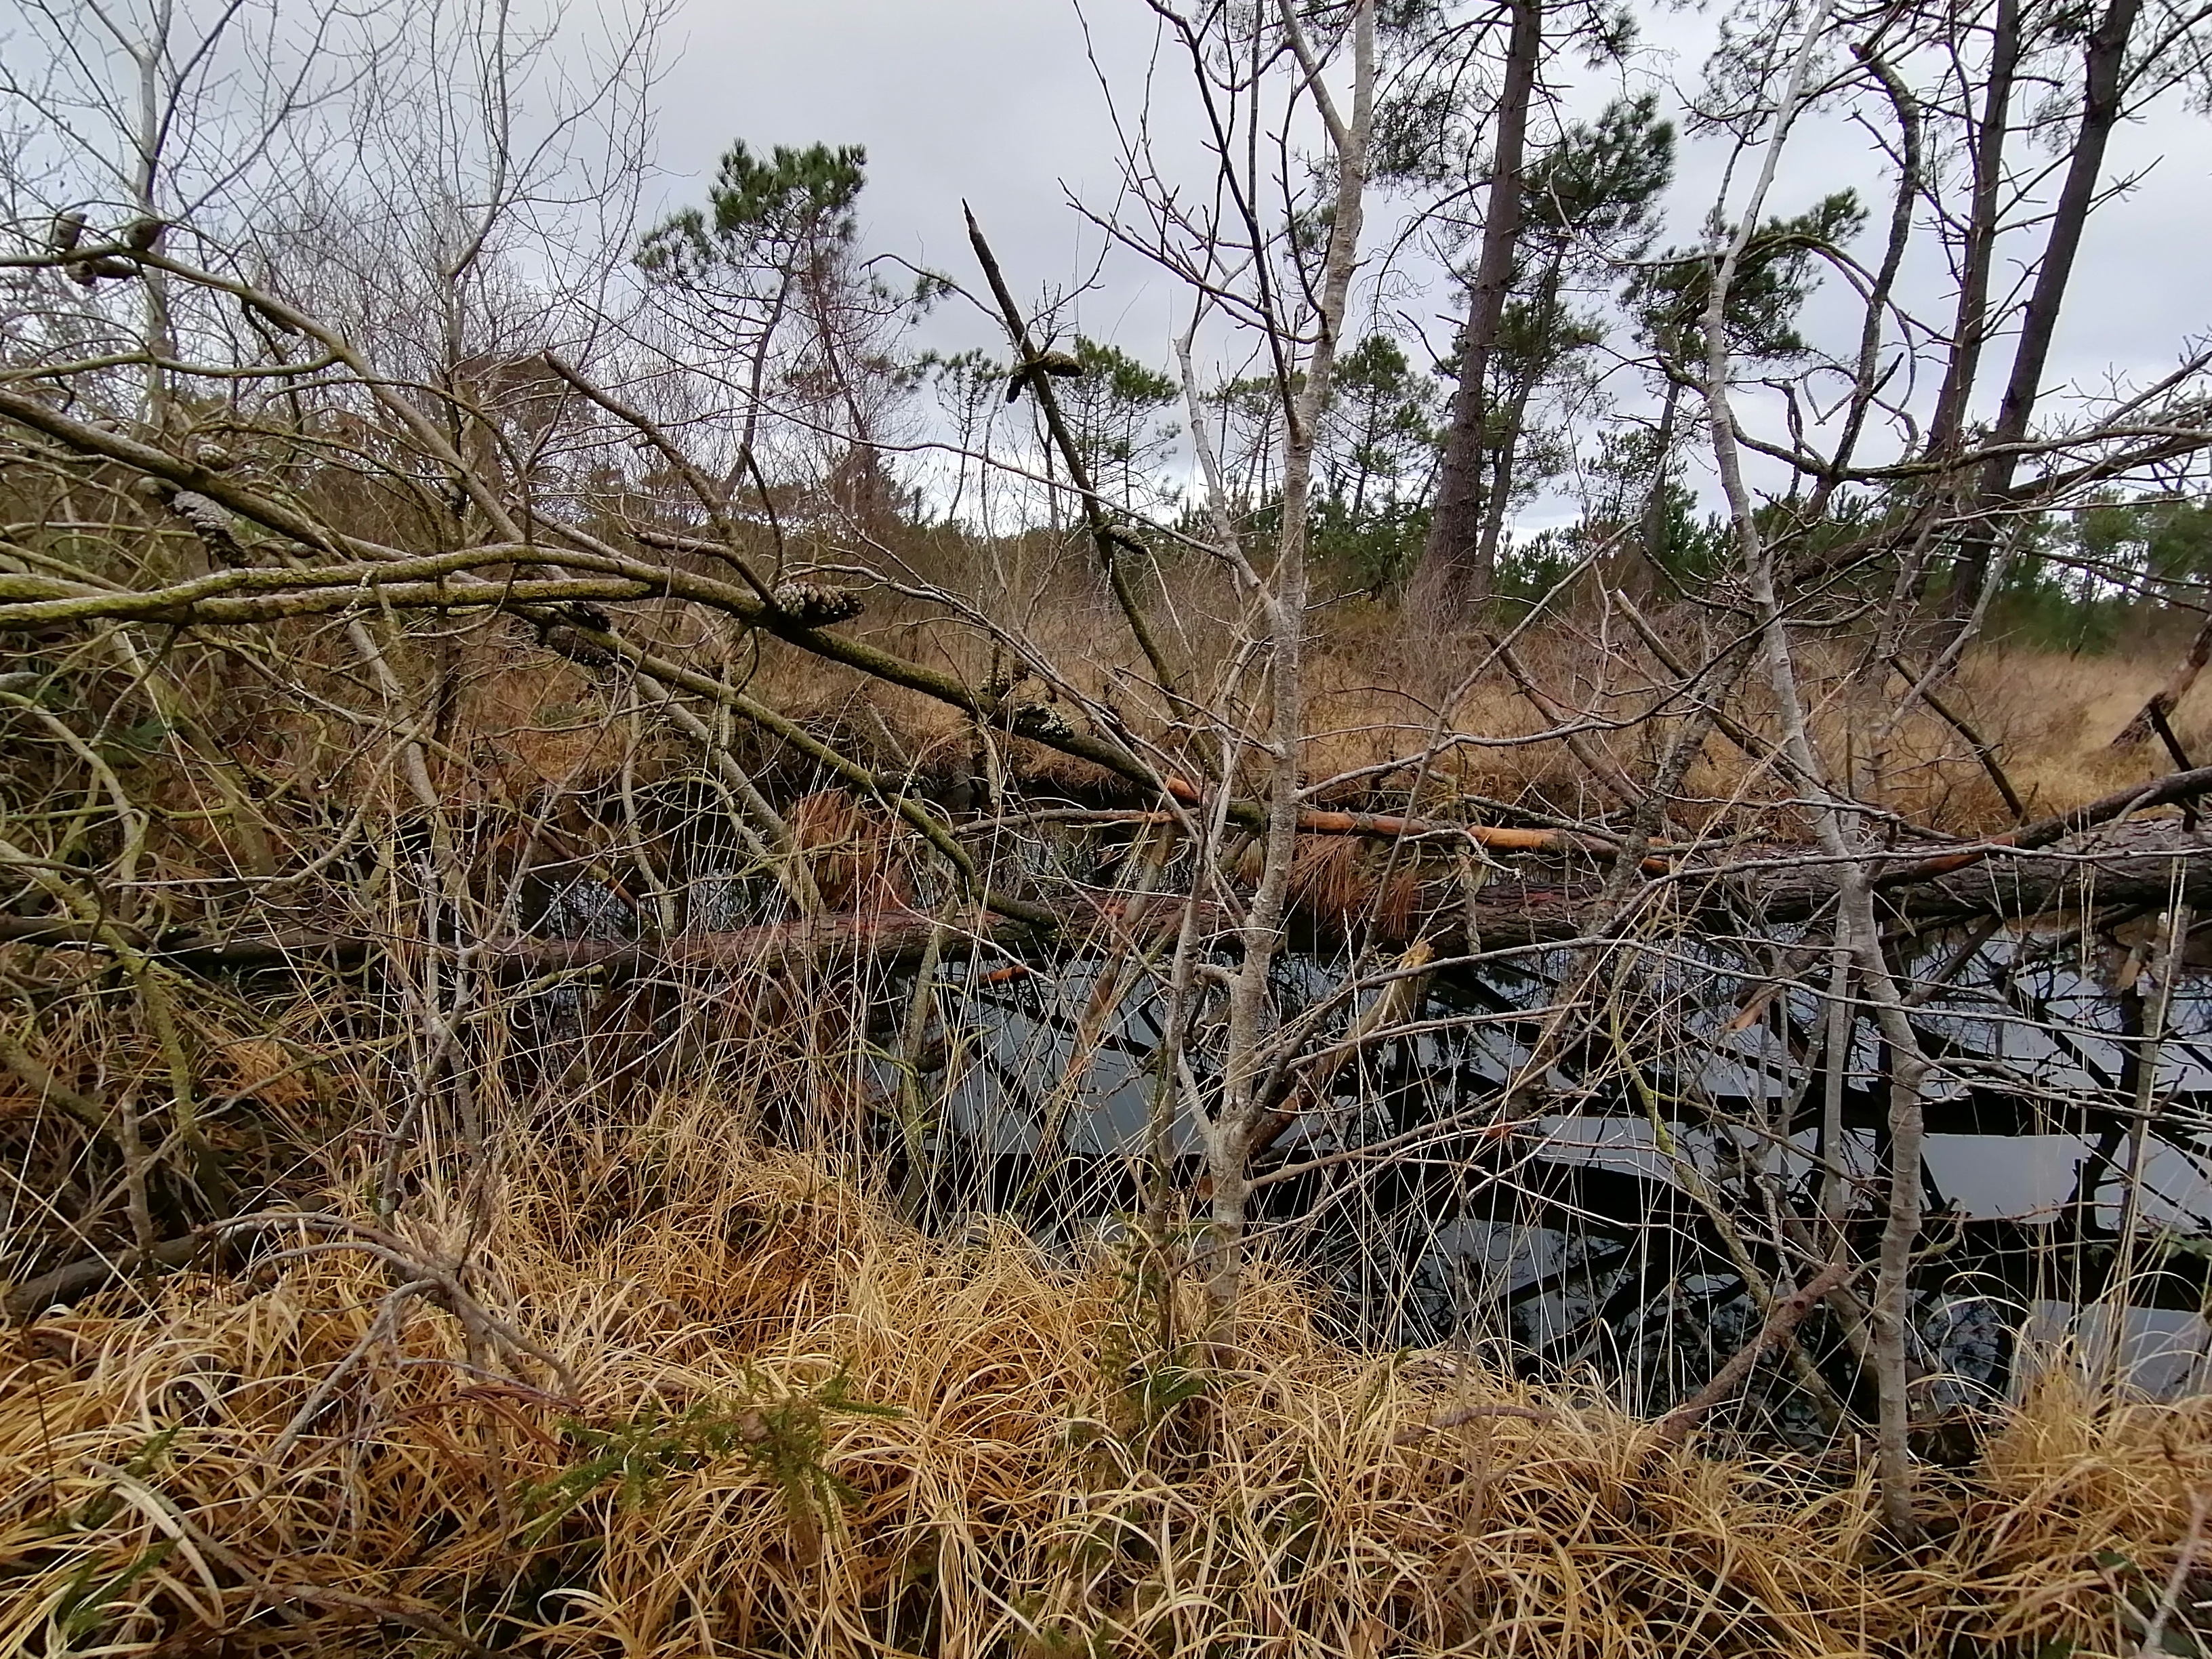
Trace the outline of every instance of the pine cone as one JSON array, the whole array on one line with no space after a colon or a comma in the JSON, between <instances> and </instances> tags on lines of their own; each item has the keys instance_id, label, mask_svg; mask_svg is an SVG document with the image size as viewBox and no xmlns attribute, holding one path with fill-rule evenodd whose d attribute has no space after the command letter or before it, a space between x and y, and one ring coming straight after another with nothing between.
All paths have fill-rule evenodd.
<instances>
[{"instance_id":1,"label":"pine cone","mask_svg":"<svg viewBox=\"0 0 2212 1659\"><path fill-rule=\"evenodd\" d=\"M817 628L850 619L860 614L865 606L860 599L848 590L820 584L794 581L779 585L772 594L780 615L805 627Z\"/></svg>"},{"instance_id":2,"label":"pine cone","mask_svg":"<svg viewBox=\"0 0 2212 1659\"><path fill-rule=\"evenodd\" d=\"M1076 737L1075 730L1057 710L1047 705L1031 703L1017 706L1012 712L1009 721L1010 728L1016 735L1047 742L1065 742Z\"/></svg>"},{"instance_id":3,"label":"pine cone","mask_svg":"<svg viewBox=\"0 0 2212 1659\"><path fill-rule=\"evenodd\" d=\"M613 666L617 660L617 653L589 637L586 630L603 634L611 631L612 620L601 606L587 600L572 600L554 605L532 619L539 644L573 662L593 670Z\"/></svg>"},{"instance_id":4,"label":"pine cone","mask_svg":"<svg viewBox=\"0 0 2212 1659\"><path fill-rule=\"evenodd\" d=\"M560 655L586 668L602 669L612 666L616 660L615 654L584 635L574 628L565 623L551 623L538 629L539 643Z\"/></svg>"},{"instance_id":5,"label":"pine cone","mask_svg":"<svg viewBox=\"0 0 2212 1659\"><path fill-rule=\"evenodd\" d=\"M249 565L254 562L235 538L230 514L213 500L195 491L179 490L168 501L169 509L189 526L205 548L212 563L234 568Z\"/></svg>"}]
</instances>

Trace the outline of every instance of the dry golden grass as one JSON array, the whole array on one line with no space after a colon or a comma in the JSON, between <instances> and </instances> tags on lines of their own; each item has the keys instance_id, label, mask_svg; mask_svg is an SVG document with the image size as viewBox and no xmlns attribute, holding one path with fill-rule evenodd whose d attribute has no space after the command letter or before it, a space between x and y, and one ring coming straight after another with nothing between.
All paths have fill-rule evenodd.
<instances>
[{"instance_id":1,"label":"dry golden grass","mask_svg":"<svg viewBox=\"0 0 2212 1659\"><path fill-rule=\"evenodd\" d=\"M2166 651L2090 656L2014 649L1990 651L1970 659L1962 675L1965 691L1987 724L1984 734L2004 747L2017 787L2038 811L2058 811L2170 767L2170 760L2155 743L2131 751L2111 749L2112 740L2166 681L2173 665ZM2201 696L2184 702L2174 721L2176 735L2192 758L2212 753L2212 708Z\"/></svg>"},{"instance_id":2,"label":"dry golden grass","mask_svg":"<svg viewBox=\"0 0 2212 1659\"><path fill-rule=\"evenodd\" d=\"M1520 742L1557 724L1557 716L1620 724L1588 733L1587 745L1635 781L1655 771L1674 722L1642 719L1669 679L1622 620L1570 602L1529 631L1516 647L1534 683L1556 707L1541 712L1497 665L1462 684L1488 650L1478 637L1440 637L1418 628L1396 604L1354 597L1316 611L1307 665L1310 732L1303 757L1309 779L1322 779L1419 752L1437 735L1480 740L1449 750L1427 769L1423 801L1437 808L1459 791L1577 817L1620 806L1564 741ZM1942 695L1991 744L2032 814L2056 812L2170 768L2159 747L2114 752L2109 743L2171 672L2174 642L2148 635L2133 649L2089 657L1996 642L1969 656ZM789 712L827 724L881 764L967 765L973 744L957 715L917 695L866 683L787 651L763 658L756 688ZM1026 601L993 606L994 614L1019 612L1030 637L1085 696L1103 697L1124 713L1150 714L1137 654L1101 586L1079 562L1054 567ZM1860 779L1881 804L1937 829L1965 834L2004 828L2012 818L1968 742L1924 707L1903 721L1875 780ZM1202 690L1230 651L1235 605L1200 572L1180 569L1156 599L1155 624L1191 688ZM1902 685L1862 682L1847 694L1840 677L1863 642L1805 645L1800 667L1814 703L1814 733L1838 769ZM852 627L878 644L981 685L995 666L981 635L887 595ZM1726 740L1712 738L1687 789L1715 817L1784 791ZM1089 769L1032 744L1009 743L1012 769L1034 779L1084 782ZM1689 613L1660 620L1680 660L1702 663L1720 641ZM1755 671L1738 686L1730 712L1771 739ZM2212 714L2184 706L2177 732L2192 756L2212 747ZM1789 834L1790 823L1733 817L1730 827ZM957 592L975 586L972 571L939 572ZM1403 771L1380 781L1386 793L1413 781Z\"/></svg>"},{"instance_id":3,"label":"dry golden grass","mask_svg":"<svg viewBox=\"0 0 2212 1659\"><path fill-rule=\"evenodd\" d=\"M1304 769L1315 781L1419 753L1433 736L1471 738L1428 766L1415 810L1453 810L1455 793L1520 803L1572 817L1617 810L1621 801L1562 740L1528 741L1566 717L1601 722L1584 742L1632 781L1652 775L1682 705L1644 720L1670 680L1622 621L1577 600L1559 605L1517 642L1520 656L1553 710L1540 710L1496 665L1460 684L1488 649L1477 637L1439 637L1417 628L1395 603L1353 597L1316 609L1307 665L1310 703ZM660 729L656 716L501 619L459 630L442 667L453 677L450 720L433 755L434 784L452 801L510 807L592 783L631 763L640 780L692 763L688 744L638 744ZM2158 746L2114 752L2109 741L2166 678L2177 645L2153 631L2118 653L2085 657L1996 643L1968 657L1943 694L1991 742L2032 813L2060 811L2169 768ZM1023 633L1079 694L1110 704L1139 731L1158 732L1170 710L1150 692L1127 629L1091 566L1076 554L1039 563L1005 591L994 587L974 548L921 550L925 573ZM755 641L732 653L728 670L754 693L878 769L956 775L978 765L976 737L959 713L917 693L874 682L793 648ZM346 803L394 789L385 744L355 749L319 717L271 703L258 685L217 675L196 690L216 744L252 753L272 780L308 780ZM2010 817L1966 742L1928 709L1907 719L1869 792L1880 803L1934 827L1962 834L2003 828ZM842 630L981 689L1010 669L982 630L932 605L878 589L861 617ZM1182 567L1151 596L1156 627L1190 690L1208 696L1236 636L1235 597L1209 572ZM1799 827L1757 804L1788 792L1718 736L1690 775L1680 818L1787 837ZM1838 770L1897 683L1861 684L1848 699L1838 675L1860 647L1848 639L1802 647L1821 749ZM1035 744L999 734L1006 769L1035 784L1102 784L1096 769ZM287 669L328 692L352 669L336 635L302 627L288 639ZM219 811L197 836L210 846L168 849L207 870L252 865L253 848L227 847ZM1701 663L1721 641L1689 611L1656 617L1681 660ZM703 667L721 667L720 648L685 623L661 642ZM1755 672L1737 687L1730 713L1771 739ZM2192 756L2212 750L2212 711L2181 709L2178 733ZM405 673L427 684L434 678L432 647L394 649ZM772 766L778 745L739 726L732 741ZM787 755L789 793L819 787L819 775ZM1368 780L1385 799L1404 793L1413 773ZM1043 681L1028 681L1023 699L1055 696ZM656 635L648 611L630 618L643 638Z\"/></svg>"},{"instance_id":4,"label":"dry golden grass","mask_svg":"<svg viewBox=\"0 0 2212 1659\"><path fill-rule=\"evenodd\" d=\"M928 1242L806 1162L737 1139L725 1104L702 1103L509 1150L493 1180L472 1294L568 1371L577 1397L555 1398L557 1371L504 1341L471 1346L460 1321L420 1301L388 1331L378 1316L406 1275L354 1249L321 1249L234 1277L186 1276L114 1291L15 1334L0 1377L0 1653L434 1653L489 1646L547 1654L1311 1655L2128 1655L2212 1474L2212 1403L2118 1405L2062 1383L2045 1387L1992 1441L1979 1468L1930 1488L1936 1542L1910 1561L1887 1553L1867 1483L1828 1468L1663 1449L1650 1428L1590 1402L1539 1395L1470 1366L1355 1352L1317 1338L1298 1286L1263 1273L1251 1294L1245 1346L1201 1393L1153 1330L1151 1303L1115 1252L1057 1267L1006 1232ZM1401 1443L1404 1430L1470 1403L1510 1408ZM461 1222L406 1231L407 1250L435 1258L459 1243Z\"/></svg>"}]
</instances>

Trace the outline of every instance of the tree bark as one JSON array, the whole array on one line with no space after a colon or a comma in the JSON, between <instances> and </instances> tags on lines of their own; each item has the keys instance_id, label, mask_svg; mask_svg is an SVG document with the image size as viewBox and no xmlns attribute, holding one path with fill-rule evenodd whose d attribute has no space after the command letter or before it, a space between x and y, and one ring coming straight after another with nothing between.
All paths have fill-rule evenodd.
<instances>
[{"instance_id":1,"label":"tree bark","mask_svg":"<svg viewBox=\"0 0 2212 1659\"><path fill-rule=\"evenodd\" d=\"M1668 568L1667 557L1669 549L1668 493L1671 482L1671 457L1675 441L1681 382L1670 376L1664 393L1656 441L1657 452L1650 488L1644 503L1639 539L1644 567L1637 584L1639 597L1648 598Z\"/></svg>"},{"instance_id":2,"label":"tree bark","mask_svg":"<svg viewBox=\"0 0 2212 1659\"><path fill-rule=\"evenodd\" d=\"M2011 486L2019 458L2007 447L2023 441L2032 417L2088 213L2094 204L2109 137L2120 118L2125 51L2142 0L2111 0L2086 50L2083 114L2022 325L2010 373L1990 441L1999 449L1983 465L1976 491L1982 511L1958 556L1951 599L1951 614L1963 623L1973 615L1989 577L1997 528L1992 511Z\"/></svg>"},{"instance_id":3,"label":"tree bark","mask_svg":"<svg viewBox=\"0 0 2212 1659\"><path fill-rule=\"evenodd\" d=\"M2118 750L2138 747L2153 735L2160 720L2170 720L2182 699L2185 696L2212 658L2212 616L2209 614L2192 640L2184 657L2166 684L2114 738L2111 746Z\"/></svg>"},{"instance_id":4,"label":"tree bark","mask_svg":"<svg viewBox=\"0 0 2212 1659\"><path fill-rule=\"evenodd\" d=\"M1532 364L1514 382L1491 456L1491 476L1477 551L1476 568L1484 574L1485 592L1494 584L1498 552L1502 542L1517 458L1518 440L1533 393L1544 369L1540 362ZM1547 290L1559 281L1559 260L1553 259L1547 273ZM1556 322L1556 307L1551 307L1547 324Z\"/></svg>"},{"instance_id":5,"label":"tree bark","mask_svg":"<svg viewBox=\"0 0 2212 1659\"><path fill-rule=\"evenodd\" d=\"M1997 0L1984 106L1972 153L1973 191L1961 265L1960 287L1950 354L1929 429L1929 452L1941 456L1956 448L1987 331L1988 289L1995 243L2011 94L2019 49L2018 0Z\"/></svg>"},{"instance_id":6,"label":"tree bark","mask_svg":"<svg viewBox=\"0 0 2212 1659\"><path fill-rule=\"evenodd\" d=\"M1729 388L1730 362L1724 319L1728 295L1804 94L1808 71L1831 14L1828 0L1821 0L1806 28L1769 137L1759 179L1716 270L1705 313L1706 362L1705 385L1716 465L1741 550L1745 585L1759 627L1786 753L1812 799L1810 814L1820 845L1835 869L1838 920L1845 927L1864 993L1889 1047L1892 1173L1872 1312L1880 1407L1876 1452L1883 1516L1893 1536L1906 1543L1917 1540L1905 1361L1910 1266L1921 1225L1921 1147L1924 1127L1923 1091L1930 1070L1882 949L1869 872L1875 860L1851 800L1831 788L1810 736L1804 698L1776 579L1772 552L1745 481Z\"/></svg>"},{"instance_id":7,"label":"tree bark","mask_svg":"<svg viewBox=\"0 0 2212 1659\"><path fill-rule=\"evenodd\" d=\"M1480 253L1461 344L1457 386L1440 465L1437 495L1412 593L1416 608L1440 623L1454 623L1490 597L1495 574L1483 561L1486 398L1486 384L1508 295L1522 222L1525 134L1543 46L1542 0L1510 0L1512 24L1496 124L1496 137Z\"/></svg>"},{"instance_id":8,"label":"tree bark","mask_svg":"<svg viewBox=\"0 0 2212 1659\"><path fill-rule=\"evenodd\" d=\"M1240 1297L1251 1147L1270 1107L1268 1085L1277 1059L1267 1030L1272 964L1282 945L1302 812L1299 793L1306 711L1302 659L1308 621L1306 524L1310 466L1321 418L1326 409L1359 246L1372 117L1375 18L1374 0L1361 0L1352 23L1354 64L1351 115L1346 121L1328 100L1290 0L1282 0L1281 19L1330 131L1338 166L1335 200L1314 322L1314 342L1301 386L1286 401L1282 494L1273 592L1265 599L1269 635L1269 785L1262 869L1242 927L1243 959L1227 990L1228 1031L1218 1108L1204 1136L1214 1191L1204 1256L1210 1340L1218 1346L1233 1337Z\"/></svg>"}]
</instances>

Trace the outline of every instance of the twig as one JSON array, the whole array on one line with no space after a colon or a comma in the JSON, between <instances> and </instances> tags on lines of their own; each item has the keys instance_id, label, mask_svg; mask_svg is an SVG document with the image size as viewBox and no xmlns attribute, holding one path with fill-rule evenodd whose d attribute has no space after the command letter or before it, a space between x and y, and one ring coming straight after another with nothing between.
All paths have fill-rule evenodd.
<instances>
[{"instance_id":1,"label":"twig","mask_svg":"<svg viewBox=\"0 0 2212 1659\"><path fill-rule=\"evenodd\" d=\"M1797 1291L1777 1303L1755 1339L1731 1358L1705 1387L1668 1414L1659 1425L1657 1436L1662 1444L1680 1443L1708 1413L1734 1395L1763 1354L1789 1337L1811 1310L1830 1293L1843 1287L1856 1272L1844 1263L1832 1263Z\"/></svg>"},{"instance_id":2,"label":"twig","mask_svg":"<svg viewBox=\"0 0 2212 1659\"><path fill-rule=\"evenodd\" d=\"M112 1279L126 1278L151 1265L179 1269L189 1265L209 1244L215 1229L205 1229L155 1243L149 1250L127 1249L112 1255L100 1255L70 1263L9 1289L0 1305L10 1319L29 1321L55 1304L67 1304Z\"/></svg>"},{"instance_id":3,"label":"twig","mask_svg":"<svg viewBox=\"0 0 2212 1659\"><path fill-rule=\"evenodd\" d=\"M2191 1493L2191 1510L2188 1527L2154 1612L2136 1650L2136 1659L2157 1659L2166 1652L2163 1640L2169 1623L2179 1607L2202 1543L2207 1516L2212 1515L2212 1492L2200 1487Z\"/></svg>"},{"instance_id":4,"label":"twig","mask_svg":"<svg viewBox=\"0 0 2212 1659\"><path fill-rule=\"evenodd\" d=\"M1115 549L1134 539L1109 525L1100 498L1087 473L1078 446L1064 419L1026 323L973 211L963 205L969 240L986 276L1018 360L1015 371L1018 385L1026 385L1035 396L1053 441L1067 467L1101 564L1118 605L1159 687L1173 698L1179 684L1148 624Z\"/></svg>"},{"instance_id":5,"label":"twig","mask_svg":"<svg viewBox=\"0 0 2212 1659\"><path fill-rule=\"evenodd\" d=\"M2017 823L2027 823L2027 810L1996 757L1995 746L1984 740L1961 714L1938 698L1931 686L1923 682L1928 677L1916 676L1899 657L1889 657L1889 665L1905 679L1909 686L1919 686L1919 699L1967 742ZM2181 769L2189 769L2186 757L2177 757Z\"/></svg>"}]
</instances>

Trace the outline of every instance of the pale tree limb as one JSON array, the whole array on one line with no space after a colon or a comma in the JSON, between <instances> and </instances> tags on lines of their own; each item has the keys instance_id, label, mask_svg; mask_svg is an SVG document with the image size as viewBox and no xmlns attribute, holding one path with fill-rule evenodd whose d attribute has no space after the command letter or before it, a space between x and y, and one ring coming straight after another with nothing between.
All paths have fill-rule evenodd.
<instances>
[{"instance_id":1,"label":"pale tree limb","mask_svg":"<svg viewBox=\"0 0 2212 1659\"><path fill-rule=\"evenodd\" d=\"M1287 406L1276 560L1265 608L1269 625L1270 788L1261 874L1241 931L1244 955L1228 988L1228 1034L1218 1110L1205 1133L1213 1191L1205 1269L1212 1338L1219 1343L1233 1332L1242 1279L1252 1147L1268 1112L1267 1081L1274 1067L1264 1027L1272 966L1285 941L1284 919L1300 819L1301 762L1306 716L1303 670L1307 612L1306 500L1315 441L1329 390L1362 230L1375 79L1375 5L1360 0L1352 19L1352 103L1348 119L1337 114L1320 76L1309 70L1308 91L1322 110L1335 142L1336 188L1310 347L1303 382ZM1282 0L1280 15L1285 33L1309 62L1312 56L1290 0Z\"/></svg>"},{"instance_id":2,"label":"pale tree limb","mask_svg":"<svg viewBox=\"0 0 2212 1659\"><path fill-rule=\"evenodd\" d=\"M1872 1312L1880 1405L1877 1450L1885 1522L1901 1541L1917 1537L1908 1384L1910 1266L1922 1222L1923 1089L1929 1069L1883 952L1865 852L1853 846L1860 833L1846 817L1853 808L1824 788L1810 804L1817 839L1838 868L1839 908L1867 995L1891 1048L1890 1120L1893 1165ZM1743 475L1731 397L1727 301L1735 273L1753 234L1832 9L1831 0L1820 0L1806 24L1766 143L1758 180L1714 271L1704 320L1707 357L1704 388L1717 466L1741 550L1747 586L1761 630L1770 684L1783 726L1784 746L1805 781L1827 776L1813 747L1771 551Z\"/></svg>"}]
</instances>

